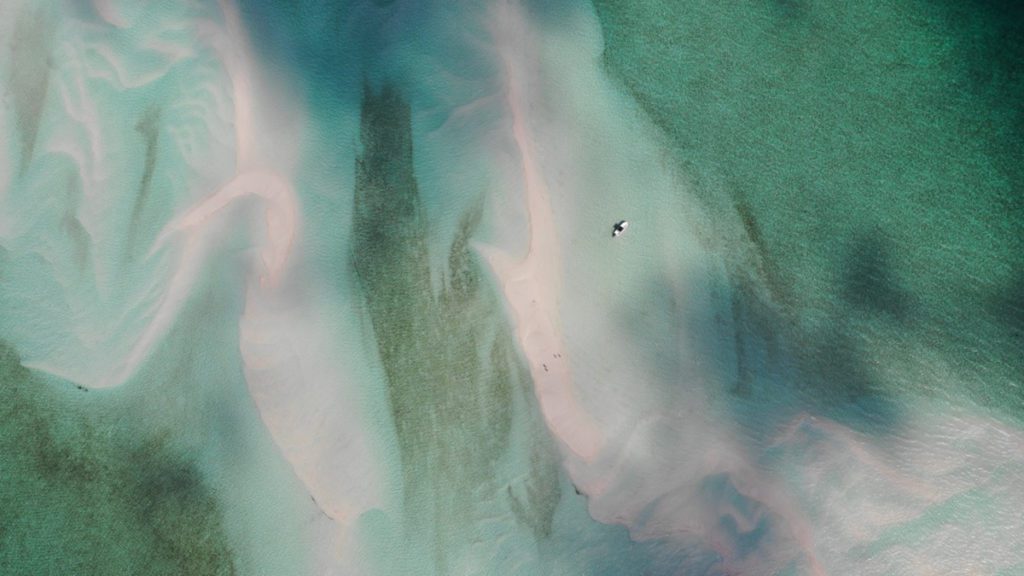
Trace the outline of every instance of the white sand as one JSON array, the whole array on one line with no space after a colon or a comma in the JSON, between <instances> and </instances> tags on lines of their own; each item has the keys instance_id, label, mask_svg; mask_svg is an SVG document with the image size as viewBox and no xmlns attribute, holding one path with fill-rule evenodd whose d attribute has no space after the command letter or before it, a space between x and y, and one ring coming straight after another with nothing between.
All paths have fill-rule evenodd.
<instances>
[{"instance_id":1,"label":"white sand","mask_svg":"<svg viewBox=\"0 0 1024 576\"><path fill-rule=\"evenodd\" d=\"M119 28L124 28L127 24L119 8L113 0L92 0L93 7L102 18L108 23Z\"/></svg>"},{"instance_id":2,"label":"white sand","mask_svg":"<svg viewBox=\"0 0 1024 576\"><path fill-rule=\"evenodd\" d=\"M223 1L230 41L226 59L235 90L239 177L184 218L184 226L203 220L217 210L246 195L258 196L264 206L262 245L258 247L260 270L247 289L244 312L240 320L240 347L247 381L263 422L324 516L334 525L324 537L323 562L329 563L348 539L347 530L363 511L380 506L383 479L371 452L351 370L339 362L339 336L328 321L329 306L313 280L295 268L295 243L301 223L298 201L288 176L297 145L297 133L290 138L279 126L283 98L265 99L274 92L267 82L255 79L251 55L234 5ZM277 173L266 172L264 167L276 167Z\"/></svg>"},{"instance_id":3,"label":"white sand","mask_svg":"<svg viewBox=\"0 0 1024 576\"><path fill-rule=\"evenodd\" d=\"M619 206L614 190L643 191L668 198L681 195L656 159L653 142L642 140L642 127L626 127L609 83L595 78L597 59L589 57L587 43L572 26L593 26L570 18L565 32L542 39L529 31L521 13L508 2L497 13L494 28L507 76L508 103L529 216L529 250L521 261L490 250L484 252L501 282L515 321L518 340L528 361L541 409L552 435L569 451L564 464L574 483L587 494L590 513L598 521L625 525L635 539L660 538L717 549L729 567L740 569L785 564L794 541L812 569L816 571L808 524L796 505L746 461L742 442L727 423L717 419L704 388L707 377L697 364L680 369L677 400L664 403L663 375L636 362L641 347L655 344L668 334L651 333L652 342L634 342L619 331L621 321L611 314L651 287L644 282L649 271L633 263L618 263L638 275L609 281L604 272L612 262L595 263L586 273L603 275L590 290L575 297L587 304L570 308L590 311L582 323L576 318L573 349L587 356L572 363L552 358L555 354L570 357L561 329L565 325L563 281L567 272L559 254L578 218L555 224L551 202L556 194L560 202L587 211L585 204L604 198L610 206ZM678 281L705 272L693 230L656 240L657 213L645 217L652 230L636 229L616 242L650 242L663 251L648 265ZM772 543L745 560L733 546L731 535L718 527L722 517L731 517L739 530L752 529L762 516L782 515L785 525ZM753 512L735 510L732 501L704 502L700 496L704 479L726 473L740 493L764 507ZM695 308L714 306L702 291L674 286L675 295ZM575 52L554 63L549 53L552 36ZM589 369L586 380L576 381L570 365ZM594 237L590 232L573 229L573 240ZM692 349L673 350L680 358L694 358ZM680 227L669 215L661 230ZM608 178L601 183L590 169ZM577 249L577 259L591 255ZM634 205L638 218L646 214ZM636 204L653 205L642 198Z\"/></svg>"},{"instance_id":4,"label":"white sand","mask_svg":"<svg viewBox=\"0 0 1024 576\"><path fill-rule=\"evenodd\" d=\"M155 309L185 297L189 288L180 284L173 295L164 276L187 276L187 261L175 272L174 254L166 253L155 259L124 260L124 240L142 166L142 151L129 120L142 115L137 103L147 101L132 90L161 78L174 64L181 64L180 74L190 76L201 63L189 58L192 37L187 34L155 40L161 29L151 19L129 32L72 18L59 18L54 10L40 9L53 33L49 80L32 158L20 180L17 194L0 212L18 215L11 228L0 222L0 233L17 254L40 251L47 265L19 276L19 289L37 293L53 282L47 305L33 311L34 324L12 323L13 338L19 342L28 366L93 389L118 385L130 378L166 329L167 318L153 323ZM149 203L151 207L168 201L204 176L182 171L175 184L162 189L160 198ZM208 90L211 94L224 87L213 77L186 85L177 96L182 100ZM173 170L178 159L165 145L157 166ZM138 58L132 48L149 53L148 45L169 58L154 65L156 59ZM207 145L206 164L218 165L220 147ZM189 24L170 14L165 22L186 31ZM203 125L194 131L217 130L218 125ZM102 12L113 5L98 5L102 18L112 14ZM161 140L175 140L173 135L161 134ZM196 138L213 140L208 132Z\"/></svg>"},{"instance_id":5,"label":"white sand","mask_svg":"<svg viewBox=\"0 0 1024 576\"><path fill-rule=\"evenodd\" d=\"M557 232L548 198L548 188L535 159L536 153L529 119L531 79L526 69L532 56L528 50L531 41L522 17L510 3L503 3L493 29L506 72L507 104L510 112L513 135L519 152L530 226L528 254L520 261L489 251L484 252L499 279L515 318L515 331L530 368L538 400L546 422L559 441L574 454L586 461L594 459L604 443L603 434L575 398L569 361L552 361L556 354L564 357L567 353L559 330L560 268Z\"/></svg>"},{"instance_id":6,"label":"white sand","mask_svg":"<svg viewBox=\"0 0 1024 576\"><path fill-rule=\"evenodd\" d=\"M720 570L736 573L774 573L795 560L804 575L968 572L979 566L1014 566L1023 560L1019 545L1019 496L1012 488L1023 480L1022 435L967 409L951 419L949 406L909 405L898 433L882 442L822 417L802 413L767 438L751 438L740 414L721 409L731 377L690 343L722 346L701 352L730 358L729 340L716 340L715 312L731 317L707 285L722 273L717 254L700 238L698 225L672 202L688 196L659 158L656 132L639 120L630 127L629 110L596 71L600 46L589 56L579 55L590 25L567 18L564 27L541 38L527 33L516 11L506 5L494 25L509 76L509 103L530 219L530 249L523 261L486 251L515 316L519 341L528 359L546 421L555 437L570 450L564 463L571 478L587 495L590 514L599 521L625 525L636 540L659 539L715 550L721 557ZM593 204L633 209L637 225L613 247L589 251L596 236L578 226L613 220ZM630 316L678 315L679 325L644 326L640 337L623 333ZM896 526L919 521L923 541L886 543ZM547 360L567 347L576 354L576 375ZM744 550L742 532L755 530L767 526L753 550ZM674 360L670 369L644 361L652 348ZM639 297L663 288L654 281L665 281L665 300L644 301ZM947 523L927 513L943 506L955 511ZM610 265L628 272L609 281L600 276ZM559 259L568 244L575 250L573 261ZM556 227L551 206L563 208Z\"/></svg>"}]
</instances>

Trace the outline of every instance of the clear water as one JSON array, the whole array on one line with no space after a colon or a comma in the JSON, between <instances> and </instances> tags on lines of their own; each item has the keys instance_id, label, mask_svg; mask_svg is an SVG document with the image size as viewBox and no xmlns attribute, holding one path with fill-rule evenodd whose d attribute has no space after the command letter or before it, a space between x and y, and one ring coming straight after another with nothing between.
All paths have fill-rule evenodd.
<instances>
[{"instance_id":1,"label":"clear water","mask_svg":"<svg viewBox=\"0 0 1024 576\"><path fill-rule=\"evenodd\" d=\"M1023 15L1013 4L874 0L856 6L803 1L756 3L407 0L159 3L8 1L0 12L0 322L0 572L7 574L638 574L1014 574L1024 572L1024 364L1022 359ZM624 217L631 228L613 241L610 226Z\"/></svg>"}]
</instances>

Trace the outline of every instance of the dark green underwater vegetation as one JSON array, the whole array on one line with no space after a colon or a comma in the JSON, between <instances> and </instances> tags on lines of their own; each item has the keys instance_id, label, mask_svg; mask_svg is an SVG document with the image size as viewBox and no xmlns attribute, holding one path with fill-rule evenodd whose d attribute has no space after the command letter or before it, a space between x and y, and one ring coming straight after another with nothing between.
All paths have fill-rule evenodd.
<instances>
[{"instance_id":1,"label":"dark green underwater vegetation","mask_svg":"<svg viewBox=\"0 0 1024 576\"><path fill-rule=\"evenodd\" d=\"M169 430L130 435L111 406L123 408L127 405L116 397L123 392L89 391L68 383L44 380L22 366L16 351L5 343L0 343L0 558L0 573L13 576L138 574L155 575L234 575L235 558L223 532L220 507L193 458L175 443Z\"/></svg>"},{"instance_id":2,"label":"dark green underwater vegetation","mask_svg":"<svg viewBox=\"0 0 1024 576\"><path fill-rule=\"evenodd\" d=\"M425 222L414 171L410 106L395 88L386 84L378 93L366 86L362 102L360 138L363 150L356 162L352 262L361 283L385 375L392 418L396 427L403 476L403 502L410 534L435 534L432 547L437 574L450 573L444 550L453 548L453 541L467 542L474 538L472 517L492 498L541 539L550 533L553 514L560 497L555 453L547 438L532 433L527 478L519 487L501 486L498 463L508 452L514 416L528 419L531 431L543 429L533 404L529 378L515 350L510 330L501 320L500 303L490 285L481 280L481 270L468 243L480 216L479 208L468 210L451 245L439 292L432 285ZM525 416L514 413L516 395L531 409Z\"/></svg>"}]
</instances>

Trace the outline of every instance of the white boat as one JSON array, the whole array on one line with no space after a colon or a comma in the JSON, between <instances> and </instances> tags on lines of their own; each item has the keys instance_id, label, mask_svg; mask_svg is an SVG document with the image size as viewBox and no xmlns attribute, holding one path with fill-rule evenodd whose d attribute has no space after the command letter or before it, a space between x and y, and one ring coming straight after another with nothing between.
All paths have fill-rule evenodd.
<instances>
[{"instance_id":1,"label":"white boat","mask_svg":"<svg viewBox=\"0 0 1024 576\"><path fill-rule=\"evenodd\" d=\"M624 233L628 227L629 223L625 220L621 220L613 225L613 229L612 236L616 237Z\"/></svg>"}]
</instances>

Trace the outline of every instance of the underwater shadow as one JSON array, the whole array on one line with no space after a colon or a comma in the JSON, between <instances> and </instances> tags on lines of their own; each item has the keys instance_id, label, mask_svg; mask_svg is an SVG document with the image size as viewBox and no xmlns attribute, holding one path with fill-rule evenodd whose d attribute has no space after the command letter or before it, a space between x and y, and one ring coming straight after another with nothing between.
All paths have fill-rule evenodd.
<instances>
[{"instance_id":1,"label":"underwater shadow","mask_svg":"<svg viewBox=\"0 0 1024 576\"><path fill-rule=\"evenodd\" d=\"M893 319L902 321L906 320L913 307L914 301L912 294L900 287L892 271L892 242L885 237L881 230L872 233L859 235L853 239L839 271L839 284L843 298L854 308L868 313L883 314Z\"/></svg>"},{"instance_id":2,"label":"underwater shadow","mask_svg":"<svg viewBox=\"0 0 1024 576\"><path fill-rule=\"evenodd\" d=\"M680 279L657 273L648 278L646 288L612 313L623 338L640 344L635 349L663 380L656 383L665 405L676 402L689 382L683 381L681 362L699 362L710 396L726 405L735 425L751 432L752 438L768 438L783 424L802 412L826 417L868 435L898 434L904 413L897 399L885 393L869 357L852 334L849 319L837 313L824 323L802 322L791 309L770 301L757 279L736 268L724 275L708 272L711 277ZM685 303L678 301L676 294L705 294L716 309L710 321L687 312ZM638 321L638 315L672 323L671 342L653 342L647 321ZM679 358L677 350L687 350L693 358Z\"/></svg>"}]
</instances>

